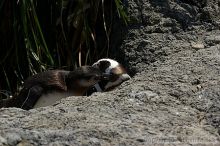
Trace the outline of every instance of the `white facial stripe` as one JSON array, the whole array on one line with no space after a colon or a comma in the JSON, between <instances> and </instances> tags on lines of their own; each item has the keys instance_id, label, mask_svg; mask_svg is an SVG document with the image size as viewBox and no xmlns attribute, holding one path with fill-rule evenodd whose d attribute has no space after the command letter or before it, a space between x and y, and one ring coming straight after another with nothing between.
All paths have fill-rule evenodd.
<instances>
[{"instance_id":1,"label":"white facial stripe","mask_svg":"<svg viewBox=\"0 0 220 146\"><path fill-rule=\"evenodd\" d=\"M110 73L111 69L112 69L118 66L120 64L116 61L111 59L105 58L107 59L101 59L97 62L92 65L92 66L96 66L100 61L106 61L110 62L110 66L105 70L105 73Z\"/></svg>"}]
</instances>

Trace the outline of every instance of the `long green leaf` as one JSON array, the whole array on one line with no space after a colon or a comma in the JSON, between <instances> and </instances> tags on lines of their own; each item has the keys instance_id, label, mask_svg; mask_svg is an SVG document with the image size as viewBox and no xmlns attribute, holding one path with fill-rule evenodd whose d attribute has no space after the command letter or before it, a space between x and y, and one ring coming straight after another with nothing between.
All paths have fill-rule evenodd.
<instances>
[{"instance_id":1,"label":"long green leaf","mask_svg":"<svg viewBox=\"0 0 220 146\"><path fill-rule=\"evenodd\" d=\"M48 48L43 34L38 20L34 5L33 6L33 2L34 1L30 0L30 4L32 9L34 20L37 28L40 35L40 37L43 43L44 47L43 52L45 48L45 54L48 58L50 62L51 65L54 65L54 62L52 57Z\"/></svg>"},{"instance_id":2,"label":"long green leaf","mask_svg":"<svg viewBox=\"0 0 220 146\"><path fill-rule=\"evenodd\" d=\"M4 9L3 8L3 6L5 2L5 0L1 0L0 5L0 10Z\"/></svg>"},{"instance_id":3,"label":"long green leaf","mask_svg":"<svg viewBox=\"0 0 220 146\"><path fill-rule=\"evenodd\" d=\"M123 5L124 4L120 1L122 0L115 0L116 7L118 12L119 17L123 17L122 18L127 26L127 23L128 25L129 19L126 13L125 12Z\"/></svg>"}]
</instances>

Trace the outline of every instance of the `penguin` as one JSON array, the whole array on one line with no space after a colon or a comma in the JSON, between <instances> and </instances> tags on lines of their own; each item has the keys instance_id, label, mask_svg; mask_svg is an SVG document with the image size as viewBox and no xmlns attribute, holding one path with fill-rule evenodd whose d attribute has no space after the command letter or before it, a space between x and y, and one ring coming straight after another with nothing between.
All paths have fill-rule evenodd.
<instances>
[{"instance_id":1,"label":"penguin","mask_svg":"<svg viewBox=\"0 0 220 146\"><path fill-rule=\"evenodd\" d=\"M90 95L94 92L104 92L112 90L116 87L120 85L122 83L132 78L128 74L126 70L122 65L115 60L108 58L103 58L94 63L92 66L96 68L99 68L102 72L103 73L109 76L110 77L106 80L102 80L97 83L91 88L88 90L86 95L88 96Z\"/></svg>"},{"instance_id":2,"label":"penguin","mask_svg":"<svg viewBox=\"0 0 220 146\"><path fill-rule=\"evenodd\" d=\"M43 107L47 106L52 105L61 99L70 96L80 96L84 95L87 90L91 87L97 83L102 80L109 79L109 75L103 74L99 68L90 66L82 66L73 71L57 70L50 70L36 74L30 77L25 80L23 88L18 95L12 98L6 99L1 101L0 107L14 107L21 108L27 110L34 108Z\"/></svg>"}]
</instances>

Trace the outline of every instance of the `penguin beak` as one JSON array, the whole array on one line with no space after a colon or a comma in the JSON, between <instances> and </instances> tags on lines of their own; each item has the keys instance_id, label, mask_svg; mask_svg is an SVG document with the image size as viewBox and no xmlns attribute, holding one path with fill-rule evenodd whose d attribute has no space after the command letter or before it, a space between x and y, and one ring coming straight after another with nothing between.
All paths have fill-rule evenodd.
<instances>
[{"instance_id":1,"label":"penguin beak","mask_svg":"<svg viewBox=\"0 0 220 146\"><path fill-rule=\"evenodd\" d=\"M131 77L127 74L122 74L121 77L120 77L123 82L131 79Z\"/></svg>"},{"instance_id":2,"label":"penguin beak","mask_svg":"<svg viewBox=\"0 0 220 146\"><path fill-rule=\"evenodd\" d=\"M114 79L114 75L111 76L110 77L110 81L105 85L104 90L105 91L110 91L114 89L114 88L118 86L122 83L126 81L131 79L131 78L127 73L123 73L125 74L121 74L116 80L111 81L111 77L113 76Z\"/></svg>"}]
</instances>

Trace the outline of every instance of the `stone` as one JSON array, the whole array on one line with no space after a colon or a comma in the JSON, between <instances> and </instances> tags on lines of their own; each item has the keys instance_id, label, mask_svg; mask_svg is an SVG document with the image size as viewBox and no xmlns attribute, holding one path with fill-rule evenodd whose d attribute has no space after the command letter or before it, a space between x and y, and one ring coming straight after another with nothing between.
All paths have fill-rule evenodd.
<instances>
[{"instance_id":1,"label":"stone","mask_svg":"<svg viewBox=\"0 0 220 146\"><path fill-rule=\"evenodd\" d=\"M126 67L134 75L131 80L124 83L118 88L112 91L104 93L97 93L87 97L70 97L53 106L26 111L14 108L0 109L0 145L13 145L25 143L36 145L121 145L125 146L144 145L163 145L165 144L174 146L185 145L190 145L194 146L203 145L220 145L220 125L219 121L220 117L219 110L220 112L220 86L219 82L220 62L218 40L220 32L216 22L220 15L214 9L214 5L218 6L217 2L213 0L202 2L196 0L190 1L168 0L164 1L158 0L146 0L140 1L132 0L128 0L128 15L136 19L128 27L126 36L118 49L116 56ZM201 33L204 47L200 44L192 48L191 42L199 42L196 36L201 36ZM214 37L214 41L209 39Z\"/></svg>"}]
</instances>

